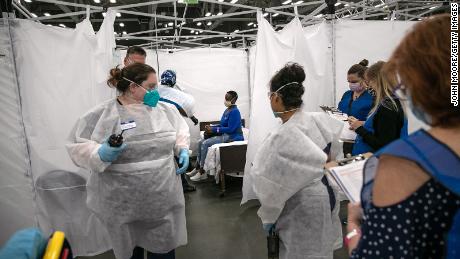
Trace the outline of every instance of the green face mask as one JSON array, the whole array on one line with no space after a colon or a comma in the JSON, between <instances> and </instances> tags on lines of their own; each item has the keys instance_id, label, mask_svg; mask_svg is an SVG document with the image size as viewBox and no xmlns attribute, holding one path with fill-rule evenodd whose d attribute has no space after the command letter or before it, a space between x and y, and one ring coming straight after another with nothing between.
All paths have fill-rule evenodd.
<instances>
[{"instance_id":1,"label":"green face mask","mask_svg":"<svg viewBox=\"0 0 460 259\"><path fill-rule=\"evenodd\" d=\"M146 94L144 96L143 100L144 104L149 106L152 107L156 107L157 104L160 99L160 97L159 93L157 89L153 89L155 90L146 90Z\"/></svg>"},{"instance_id":2,"label":"green face mask","mask_svg":"<svg viewBox=\"0 0 460 259\"><path fill-rule=\"evenodd\" d=\"M157 89L152 90L148 90L142 86L124 77L122 77L126 80L137 85L139 87L140 87L146 91L146 93L143 98L143 103L148 106L152 107L156 107L157 104L160 99L160 97L159 93Z\"/></svg>"}]
</instances>

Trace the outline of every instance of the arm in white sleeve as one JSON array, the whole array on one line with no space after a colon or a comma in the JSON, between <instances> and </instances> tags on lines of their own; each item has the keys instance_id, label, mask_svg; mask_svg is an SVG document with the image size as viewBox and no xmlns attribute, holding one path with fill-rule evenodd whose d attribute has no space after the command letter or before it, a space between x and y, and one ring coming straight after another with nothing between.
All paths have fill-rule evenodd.
<instances>
[{"instance_id":1,"label":"arm in white sleeve","mask_svg":"<svg viewBox=\"0 0 460 259\"><path fill-rule=\"evenodd\" d=\"M102 161L99 156L98 151L101 145L95 141L91 140L87 136L83 137L83 132L87 133L92 132L94 125L90 125L85 122L85 118L80 118L70 137L69 142L66 146L69 155L73 162L79 167L84 168L92 172L102 172L112 163Z\"/></svg>"}]
</instances>

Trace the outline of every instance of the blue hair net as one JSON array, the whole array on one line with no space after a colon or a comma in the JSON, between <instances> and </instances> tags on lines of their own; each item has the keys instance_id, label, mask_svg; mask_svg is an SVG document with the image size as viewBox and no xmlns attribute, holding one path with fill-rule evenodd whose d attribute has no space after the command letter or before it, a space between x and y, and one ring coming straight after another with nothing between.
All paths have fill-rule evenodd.
<instances>
[{"instance_id":1,"label":"blue hair net","mask_svg":"<svg viewBox=\"0 0 460 259\"><path fill-rule=\"evenodd\" d=\"M174 86L176 83L176 73L172 70L167 70L163 72L161 76L161 84L163 85Z\"/></svg>"}]
</instances>

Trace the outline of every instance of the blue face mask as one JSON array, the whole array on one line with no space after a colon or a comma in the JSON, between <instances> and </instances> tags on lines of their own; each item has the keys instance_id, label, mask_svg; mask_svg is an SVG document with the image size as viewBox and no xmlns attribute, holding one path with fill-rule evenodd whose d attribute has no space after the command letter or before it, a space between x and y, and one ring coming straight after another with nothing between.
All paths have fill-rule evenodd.
<instances>
[{"instance_id":1,"label":"blue face mask","mask_svg":"<svg viewBox=\"0 0 460 259\"><path fill-rule=\"evenodd\" d=\"M155 90L145 90L147 91L145 95L144 96L143 100L144 104L149 106L152 107L156 107L159 100L160 100L160 96L159 93L157 89L153 89Z\"/></svg>"},{"instance_id":2,"label":"blue face mask","mask_svg":"<svg viewBox=\"0 0 460 259\"><path fill-rule=\"evenodd\" d=\"M431 125L432 121L431 117L425 112L420 108L413 103L412 98L409 92L407 93L407 97L409 105L410 108L415 117L426 124Z\"/></svg>"}]
</instances>

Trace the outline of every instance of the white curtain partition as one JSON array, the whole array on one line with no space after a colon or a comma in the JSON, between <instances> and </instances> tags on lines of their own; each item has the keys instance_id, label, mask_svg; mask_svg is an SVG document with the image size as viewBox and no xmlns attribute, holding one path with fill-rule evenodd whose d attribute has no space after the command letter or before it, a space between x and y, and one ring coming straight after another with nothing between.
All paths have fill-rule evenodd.
<instances>
[{"instance_id":1,"label":"white curtain partition","mask_svg":"<svg viewBox=\"0 0 460 259\"><path fill-rule=\"evenodd\" d=\"M17 119L24 122L24 129L16 131L18 145L27 142L28 150L26 157L8 155L9 161L2 156L2 165L7 162L25 170L8 180L14 181L14 177L23 177L27 171L27 160L30 159L31 171L27 180L33 182L35 193L29 192L26 196L34 196L36 222L47 235L56 229L65 231L74 251L74 256L98 254L111 248L104 229L100 227L100 223L86 207L86 193L85 184L88 173L76 167L68 156L65 145L72 128L79 117L98 103L114 95L114 91L105 85L108 69L114 65L112 53L115 46L113 27L115 12L109 11L97 35L94 31L89 20L85 20L77 25L75 29L66 29L58 27L50 27L28 20L11 20L11 34L17 71L17 77L23 116ZM11 198L9 206L27 208L28 215L11 215L6 206L1 208L2 224L9 224L24 217L33 217L29 203L13 204L18 198ZM13 97L9 102L2 102L1 105L13 111L15 102ZM17 190L13 189L7 193L2 193L2 199L13 195L24 187L20 186ZM1 241L6 240L12 233L2 231ZM18 89L1 89L11 91L10 95L18 96ZM8 191L3 186L4 182L2 173L2 191ZM8 151L2 144L2 154ZM20 133L26 133L26 140ZM4 218L10 216L9 220Z\"/></svg>"},{"instance_id":2,"label":"white curtain partition","mask_svg":"<svg viewBox=\"0 0 460 259\"><path fill-rule=\"evenodd\" d=\"M162 51L158 51L158 64L157 61L157 52L153 50L147 50L147 56L146 63L152 66L155 70L159 70L158 77L164 71L168 69L176 71L177 79L177 85L181 87L187 93L192 95L195 99L195 116L201 121L215 121L220 119L226 107L224 105L224 97L227 91L232 90L236 91L239 97L237 103L239 109L242 117L248 122L249 116L249 103L250 97L249 92L248 71L248 52L239 49L199 48L196 49L176 51L172 53ZM188 119L186 119L191 131L191 148L193 151L193 155L196 155L197 145L200 137L199 132L199 125L195 125ZM126 54L126 51L121 51L120 55L121 63Z\"/></svg>"}]
</instances>

